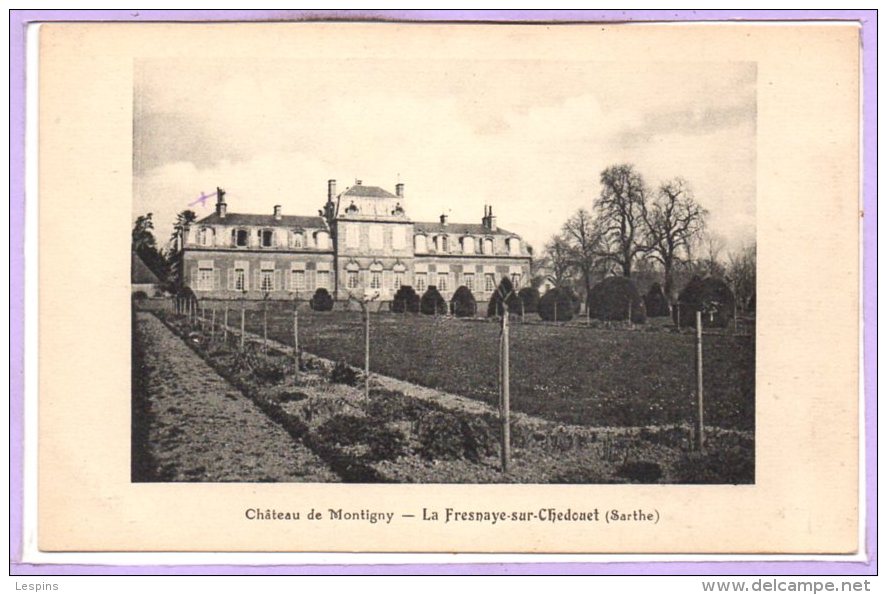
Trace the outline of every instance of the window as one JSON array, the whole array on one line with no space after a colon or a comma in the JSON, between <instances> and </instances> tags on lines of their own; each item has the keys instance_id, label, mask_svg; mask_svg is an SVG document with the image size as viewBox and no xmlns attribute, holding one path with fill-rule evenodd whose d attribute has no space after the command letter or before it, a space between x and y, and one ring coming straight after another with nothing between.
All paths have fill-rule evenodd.
<instances>
[{"instance_id":1,"label":"window","mask_svg":"<svg viewBox=\"0 0 887 595\"><path fill-rule=\"evenodd\" d=\"M469 254L474 254L475 250L474 238L470 237L464 237L462 240L462 248L463 252Z\"/></svg>"},{"instance_id":2,"label":"window","mask_svg":"<svg viewBox=\"0 0 887 595\"><path fill-rule=\"evenodd\" d=\"M437 242L437 250L441 252L449 252L449 245L448 236L443 235L436 238Z\"/></svg>"},{"instance_id":3,"label":"window","mask_svg":"<svg viewBox=\"0 0 887 595\"><path fill-rule=\"evenodd\" d=\"M213 228L201 227L198 233L198 240L200 245L205 246L210 246L214 245L215 230Z\"/></svg>"},{"instance_id":4,"label":"window","mask_svg":"<svg viewBox=\"0 0 887 595\"><path fill-rule=\"evenodd\" d=\"M427 285L427 273L416 273L415 278L416 290L419 292L425 292Z\"/></svg>"},{"instance_id":5,"label":"window","mask_svg":"<svg viewBox=\"0 0 887 595\"><path fill-rule=\"evenodd\" d=\"M383 229L381 225L372 225L369 229L369 247L372 249L383 249Z\"/></svg>"},{"instance_id":6,"label":"window","mask_svg":"<svg viewBox=\"0 0 887 595\"><path fill-rule=\"evenodd\" d=\"M272 247L274 244L274 235L273 230L261 230L261 245L264 247Z\"/></svg>"},{"instance_id":7,"label":"window","mask_svg":"<svg viewBox=\"0 0 887 595\"><path fill-rule=\"evenodd\" d=\"M396 270L395 269L393 279L393 288L396 290L400 288L403 284L404 278L404 272Z\"/></svg>"},{"instance_id":8,"label":"window","mask_svg":"<svg viewBox=\"0 0 887 595\"><path fill-rule=\"evenodd\" d=\"M328 249L329 245L329 234L325 231L318 231L315 237L316 245L317 249Z\"/></svg>"},{"instance_id":9,"label":"window","mask_svg":"<svg viewBox=\"0 0 887 595\"><path fill-rule=\"evenodd\" d=\"M317 271L317 288L330 289L330 271Z\"/></svg>"},{"instance_id":10,"label":"window","mask_svg":"<svg viewBox=\"0 0 887 595\"><path fill-rule=\"evenodd\" d=\"M495 276L493 273L487 273L483 276L485 277L485 292L491 292L495 291L496 287Z\"/></svg>"},{"instance_id":11,"label":"window","mask_svg":"<svg viewBox=\"0 0 887 595\"><path fill-rule=\"evenodd\" d=\"M264 292L273 291L274 289L274 270L272 269L263 268L260 272L259 281L259 289Z\"/></svg>"},{"instance_id":12,"label":"window","mask_svg":"<svg viewBox=\"0 0 887 595\"><path fill-rule=\"evenodd\" d=\"M357 289L359 286L359 278L358 271L347 271L347 289Z\"/></svg>"},{"instance_id":13,"label":"window","mask_svg":"<svg viewBox=\"0 0 887 595\"><path fill-rule=\"evenodd\" d=\"M207 291L213 289L214 272L212 268L200 268L198 272L198 289Z\"/></svg>"},{"instance_id":14,"label":"window","mask_svg":"<svg viewBox=\"0 0 887 595\"><path fill-rule=\"evenodd\" d=\"M470 291L474 292L474 273L465 273L463 276L463 283Z\"/></svg>"},{"instance_id":15,"label":"window","mask_svg":"<svg viewBox=\"0 0 887 595\"><path fill-rule=\"evenodd\" d=\"M482 254L493 254L494 250L493 249L493 240L488 238L483 240L482 247Z\"/></svg>"},{"instance_id":16,"label":"window","mask_svg":"<svg viewBox=\"0 0 887 595\"><path fill-rule=\"evenodd\" d=\"M304 270L295 269L291 271L291 291L301 291L305 290L306 286L305 282L306 276Z\"/></svg>"},{"instance_id":17,"label":"window","mask_svg":"<svg viewBox=\"0 0 887 595\"><path fill-rule=\"evenodd\" d=\"M382 271L371 271L370 284L370 289L381 289L382 282L381 278L382 278Z\"/></svg>"},{"instance_id":18,"label":"window","mask_svg":"<svg viewBox=\"0 0 887 595\"><path fill-rule=\"evenodd\" d=\"M512 273L511 275L511 279L512 285L515 289L520 287L521 277L520 273Z\"/></svg>"},{"instance_id":19,"label":"window","mask_svg":"<svg viewBox=\"0 0 887 595\"><path fill-rule=\"evenodd\" d=\"M509 253L512 255L520 255L520 240L516 238L509 238L508 243Z\"/></svg>"},{"instance_id":20,"label":"window","mask_svg":"<svg viewBox=\"0 0 887 595\"><path fill-rule=\"evenodd\" d=\"M422 235L415 235L415 252L420 253L427 252L427 241L426 236Z\"/></svg>"},{"instance_id":21,"label":"window","mask_svg":"<svg viewBox=\"0 0 887 595\"><path fill-rule=\"evenodd\" d=\"M440 272L442 273L438 273L437 286L440 291L448 291L449 281L449 274L445 272Z\"/></svg>"},{"instance_id":22,"label":"window","mask_svg":"<svg viewBox=\"0 0 887 595\"><path fill-rule=\"evenodd\" d=\"M292 248L304 248L304 235L299 232L293 232L291 236L292 238Z\"/></svg>"},{"instance_id":23,"label":"window","mask_svg":"<svg viewBox=\"0 0 887 595\"><path fill-rule=\"evenodd\" d=\"M244 247L248 246L249 240L249 232L245 229L237 229L235 232L235 245L239 247Z\"/></svg>"},{"instance_id":24,"label":"window","mask_svg":"<svg viewBox=\"0 0 887 595\"><path fill-rule=\"evenodd\" d=\"M246 288L246 273L245 269L241 268L237 268L234 270L233 281L233 285L232 289L239 291L244 291Z\"/></svg>"}]
</instances>

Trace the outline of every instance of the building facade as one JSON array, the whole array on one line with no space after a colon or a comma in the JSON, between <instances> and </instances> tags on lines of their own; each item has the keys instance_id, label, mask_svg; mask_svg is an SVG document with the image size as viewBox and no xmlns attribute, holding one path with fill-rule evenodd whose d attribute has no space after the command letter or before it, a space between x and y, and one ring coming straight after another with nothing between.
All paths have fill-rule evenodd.
<instances>
[{"instance_id":1,"label":"building facade","mask_svg":"<svg viewBox=\"0 0 887 595\"><path fill-rule=\"evenodd\" d=\"M377 293L382 301L389 301L401 285L411 285L420 295L433 284L448 300L459 286L466 285L479 301L489 299L502 277L509 277L517 288L529 284L531 253L521 237L499 227L490 207L486 207L480 223L451 223L445 214L436 222L411 221L405 210L404 184L398 182L395 193L360 182L338 194L335 180L329 180L326 203L318 216L286 216L278 204L269 215L229 213L223 189L217 189L216 212L189 225L182 233L182 263L185 280L198 297L218 299L308 299L319 287L327 288L338 302L353 296Z\"/></svg>"}]
</instances>

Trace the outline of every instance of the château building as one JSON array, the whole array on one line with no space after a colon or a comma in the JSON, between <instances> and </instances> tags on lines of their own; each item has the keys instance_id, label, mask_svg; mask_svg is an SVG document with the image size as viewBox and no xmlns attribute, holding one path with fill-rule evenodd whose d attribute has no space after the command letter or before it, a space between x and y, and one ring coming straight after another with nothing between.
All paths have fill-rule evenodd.
<instances>
[{"instance_id":1,"label":"ch\u00e2teau building","mask_svg":"<svg viewBox=\"0 0 887 595\"><path fill-rule=\"evenodd\" d=\"M382 301L390 300L401 285L412 285L420 295L433 284L447 300L460 285L468 286L478 300L489 298L503 276L509 277L517 288L529 283L531 253L521 237L498 226L492 207L486 206L480 223L452 223L445 214L433 222L414 221L406 214L404 184L398 183L394 194L375 186L365 185L360 181L338 194L335 180L329 180L326 204L317 216L286 215L279 204L268 215L229 213L224 190L218 188L215 212L183 229L182 262L186 281L199 297L230 299L278 299L309 298L317 288L324 287L338 300L347 300L349 295L378 293Z\"/></svg>"}]
</instances>

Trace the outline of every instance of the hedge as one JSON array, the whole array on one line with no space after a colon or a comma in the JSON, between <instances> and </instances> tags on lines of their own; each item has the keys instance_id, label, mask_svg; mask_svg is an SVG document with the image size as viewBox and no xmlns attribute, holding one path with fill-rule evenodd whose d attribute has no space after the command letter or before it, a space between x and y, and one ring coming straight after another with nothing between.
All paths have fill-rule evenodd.
<instances>
[{"instance_id":1,"label":"hedge","mask_svg":"<svg viewBox=\"0 0 887 595\"><path fill-rule=\"evenodd\" d=\"M331 311L333 308L334 301L328 290L324 288L317 288L309 302L311 309L317 311Z\"/></svg>"},{"instance_id":2,"label":"hedge","mask_svg":"<svg viewBox=\"0 0 887 595\"><path fill-rule=\"evenodd\" d=\"M487 313L487 317L500 316L504 315L503 296L507 296L507 306L511 314L519 314L521 311L521 303L517 293L510 279L507 276L502 278L496 290L493 294L488 304Z\"/></svg>"},{"instance_id":3,"label":"hedge","mask_svg":"<svg viewBox=\"0 0 887 595\"><path fill-rule=\"evenodd\" d=\"M573 292L566 288L553 288L546 292L540 299L538 306L538 314L543 320L550 321L555 321L555 316L557 321L568 321L573 318L575 310L575 304Z\"/></svg>"},{"instance_id":4,"label":"hedge","mask_svg":"<svg viewBox=\"0 0 887 595\"><path fill-rule=\"evenodd\" d=\"M702 321L704 327L727 327L733 318L735 298L727 283L720 279L709 277L703 279L695 275L679 294L678 307L674 308L673 317L674 322L680 326L689 327L695 326L695 312L703 312Z\"/></svg>"},{"instance_id":5,"label":"hedge","mask_svg":"<svg viewBox=\"0 0 887 595\"><path fill-rule=\"evenodd\" d=\"M420 309L420 298L411 285L402 285L396 293L391 304L391 311L397 313L418 313Z\"/></svg>"},{"instance_id":6,"label":"hedge","mask_svg":"<svg viewBox=\"0 0 887 595\"><path fill-rule=\"evenodd\" d=\"M662 317L669 316L670 313L668 300L664 294L659 283L653 283L644 297L644 302L647 316L652 317Z\"/></svg>"}]
</instances>

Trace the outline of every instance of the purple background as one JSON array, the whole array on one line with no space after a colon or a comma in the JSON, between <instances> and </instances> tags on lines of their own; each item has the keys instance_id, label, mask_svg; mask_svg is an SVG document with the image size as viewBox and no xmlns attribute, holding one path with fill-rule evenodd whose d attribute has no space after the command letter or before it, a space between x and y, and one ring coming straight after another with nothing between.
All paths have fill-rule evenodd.
<instances>
[{"instance_id":1,"label":"purple background","mask_svg":"<svg viewBox=\"0 0 887 595\"><path fill-rule=\"evenodd\" d=\"M873 10L698 10L649 10L627 11L542 10L416 11L402 10L356 11L261 10L247 11L204 10L10 10L10 559L11 575L124 574L233 574L256 575L319 574L591 574L608 575L639 574L824 575L877 575L877 405L876 401L877 321L877 71L877 12ZM668 21L843 20L859 22L862 27L863 91L863 283L866 485L865 501L866 519L865 544L868 562L819 561L540 563L349 565L295 565L249 566L227 565L182 566L40 565L20 563L22 548L22 508L24 355L25 70L25 29L29 23L60 21L288 21L301 20L366 20L535 22L644 21Z\"/></svg>"}]
</instances>

